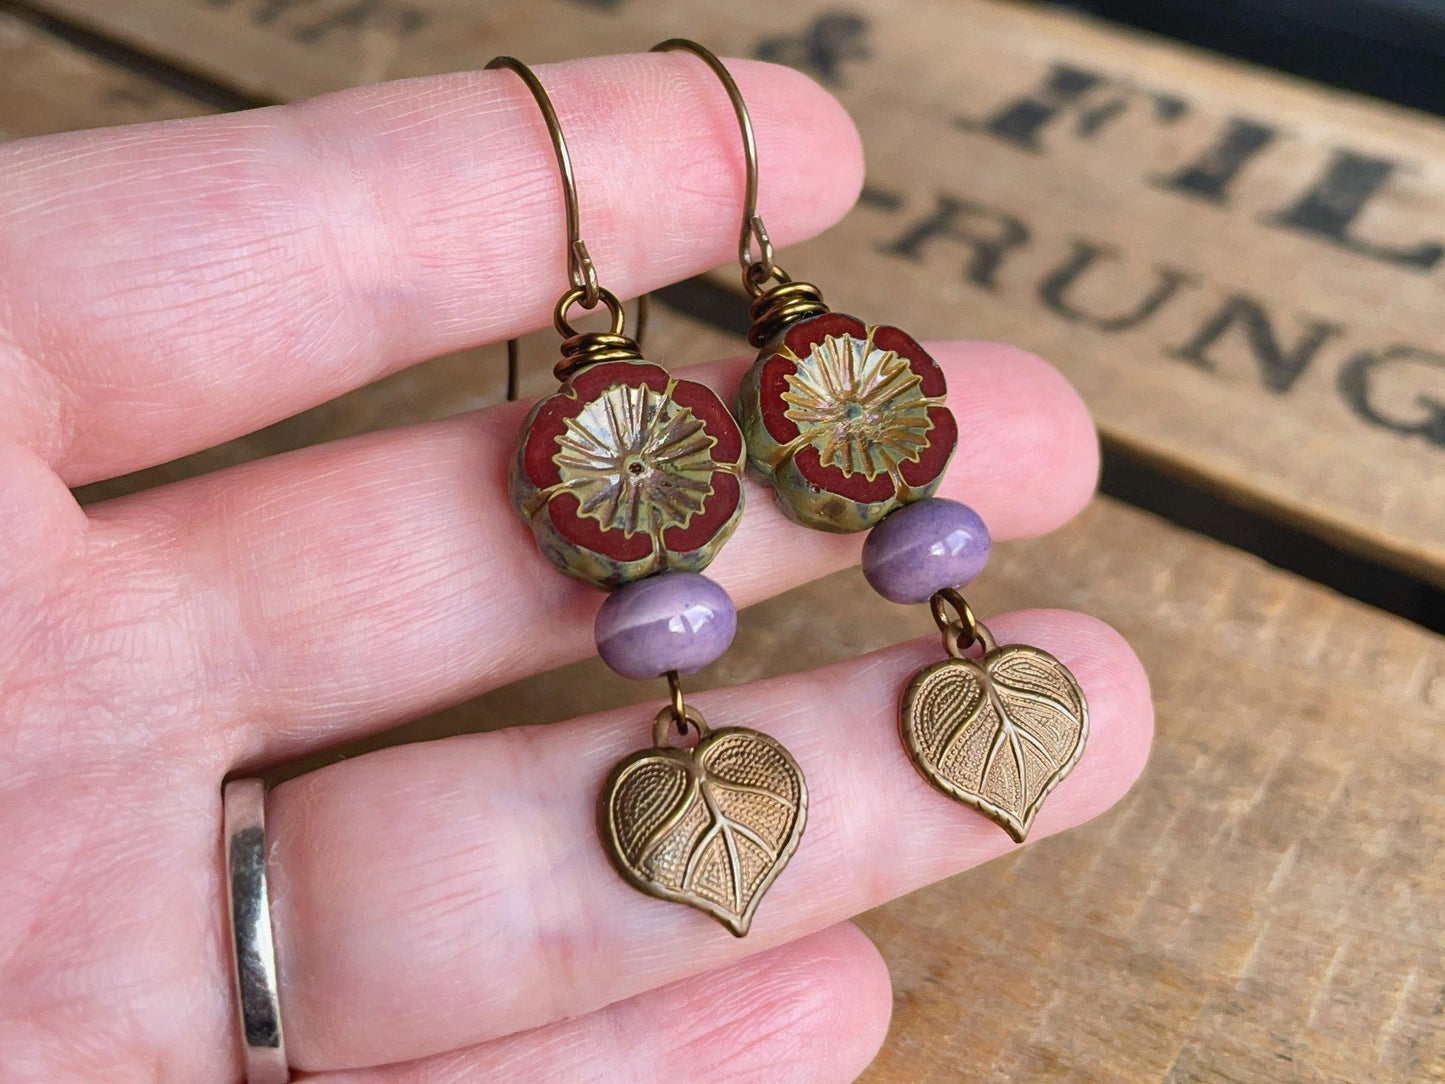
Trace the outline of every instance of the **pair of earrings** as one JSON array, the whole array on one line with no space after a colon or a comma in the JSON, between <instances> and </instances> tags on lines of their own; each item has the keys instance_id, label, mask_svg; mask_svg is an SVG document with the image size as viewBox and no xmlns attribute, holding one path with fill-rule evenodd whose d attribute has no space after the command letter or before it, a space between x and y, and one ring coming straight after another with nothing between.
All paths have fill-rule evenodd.
<instances>
[{"instance_id":1,"label":"pair of earrings","mask_svg":"<svg viewBox=\"0 0 1445 1084\"><path fill-rule=\"evenodd\" d=\"M741 93L721 60L696 42L671 38L654 50L687 50L703 60L724 85L740 124L747 180L738 252L753 322L747 339L760 351L737 394L736 418L711 390L644 360L616 296L601 286L581 236L574 178L566 143L545 90L529 68L509 56L490 62L521 76L542 110L562 176L567 215L569 286L553 312L563 354L554 371L563 386L535 406L524 422L509 484L511 503L532 529L541 552L563 572L610 591L594 628L599 655L615 672L632 679L667 678L670 697L653 721L652 744L616 765L600 794L599 829L605 849L620 874L642 892L703 910L743 937L762 897L797 848L807 817L808 794L802 771L781 743L741 726L715 729L683 697L680 679L719 658L733 639L737 613L723 588L700 574L735 530L743 508L743 469L773 490L783 514L804 527L833 532L870 531L863 550L864 575L877 592L896 603L929 603L947 656L913 676L902 693L898 727L911 761L930 785L987 816L1022 843L1043 800L1077 763L1087 737L1087 706L1077 682L1060 662L1036 647L997 644L958 591L983 568L989 549L988 529L970 507L934 496L958 438L941 368L918 343L894 326L871 326L829 309L815 285L793 280L778 264L756 206L758 175L754 131ZM579 333L568 322L570 310L600 305L612 316L608 331ZM516 350L509 343L509 398L515 395Z\"/></svg>"}]
</instances>

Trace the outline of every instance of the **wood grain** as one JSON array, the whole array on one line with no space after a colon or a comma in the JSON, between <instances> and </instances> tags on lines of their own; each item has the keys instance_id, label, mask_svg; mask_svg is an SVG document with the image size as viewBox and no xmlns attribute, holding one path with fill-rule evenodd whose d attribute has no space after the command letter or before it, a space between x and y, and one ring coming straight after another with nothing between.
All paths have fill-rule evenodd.
<instances>
[{"instance_id":1,"label":"wood grain","mask_svg":"<svg viewBox=\"0 0 1445 1084\"><path fill-rule=\"evenodd\" d=\"M58 40L9 14L0 11L0 140L47 134L74 129L196 115L211 112L201 102L171 91L157 82L95 58Z\"/></svg>"},{"instance_id":2,"label":"wood grain","mask_svg":"<svg viewBox=\"0 0 1445 1084\"><path fill-rule=\"evenodd\" d=\"M983 615L1025 606L1065 606L1095 613L1119 627L1138 648L1152 676L1159 719L1155 753L1142 781L1120 807L1091 825L882 907L861 920L887 957L898 995L891 1037L866 1079L874 1084L927 1084L968 1080L1157 1081L1445 1081L1445 805L1439 801L1445 761L1438 738L1445 713L1445 640L1103 498L1067 528L1049 538L1004 546L970 597ZM746 610L735 649L697 685L742 682L841 659L931 630L926 613L874 598L854 569ZM217 450L97 488L91 495L118 492L327 438L439 416L493 401L501 391L500 353L485 351L430 362ZM26 64L27 107L0 93L0 127L15 134L192 112L199 107L0 16L0 79L13 79L17 56ZM544 722L637 700L642 690L591 660L489 694L346 751L517 722ZM651 348L678 364L742 350L740 342L663 309ZM552 344L540 337L528 356L529 390L548 388ZM119 106L104 89L137 86Z\"/></svg>"},{"instance_id":3,"label":"wood grain","mask_svg":"<svg viewBox=\"0 0 1445 1084\"><path fill-rule=\"evenodd\" d=\"M1433 119L1277 77L1065 15L987 0L783 4L749 0L726 5L439 0L40 0L42 5L256 95L285 99L374 79L474 67L501 50L539 60L641 48L669 34L689 33L732 55L762 55L798 64L828 82L858 119L870 159L870 199L841 227L785 256L794 273L818 276L837 307L879 314L930 338L970 334L1021 343L1059 363L1087 396L1107 437L1168 471L1331 540L1441 583L1445 578L1445 132Z\"/></svg>"},{"instance_id":4,"label":"wood grain","mask_svg":"<svg viewBox=\"0 0 1445 1084\"><path fill-rule=\"evenodd\" d=\"M1154 751L1143 779L1121 806L1089 826L896 901L861 919L890 965L896 998L892 1031L866 1081L876 1084L971 1081L1445 1081L1445 944L1440 917L1445 896L1445 758L1438 739L1445 712L1445 640L1138 512L1101 498L1078 521L1049 538L1004 546L969 598L984 615L1019 607L1060 606L1092 612L1115 624L1139 649L1152 679L1159 722ZM923 608L893 606L870 594L857 571L842 572L745 611L735 648L698 685L744 682L839 660L932 630ZM499 690L363 746L461 733L517 722L546 722L636 701L640 691L593 660ZM652 717L651 701L638 705L640 728Z\"/></svg>"}]
</instances>

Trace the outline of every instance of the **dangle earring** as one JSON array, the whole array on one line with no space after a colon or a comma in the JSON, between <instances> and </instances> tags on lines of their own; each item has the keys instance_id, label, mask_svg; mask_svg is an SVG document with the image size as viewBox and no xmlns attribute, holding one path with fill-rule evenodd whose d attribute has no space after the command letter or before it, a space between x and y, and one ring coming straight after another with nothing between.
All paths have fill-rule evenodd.
<instances>
[{"instance_id":1,"label":"dangle earring","mask_svg":"<svg viewBox=\"0 0 1445 1084\"><path fill-rule=\"evenodd\" d=\"M735 410L747 444L747 472L772 489L784 515L803 526L836 533L870 530L862 552L865 577L877 592L896 603L929 603L948 657L915 674L901 694L900 736L916 769L932 786L992 819L1016 841L1022 843L1043 800L1077 763L1087 738L1088 714L1082 690L1065 666L1040 648L997 644L958 591L981 571L989 554L989 532L979 516L963 503L934 497L958 438L941 368L915 340L895 327L865 323L829 309L816 285L793 280L775 263L767 232L756 210L758 180L755 136L741 93L721 60L697 42L670 38L653 51L686 50L704 61L725 87L740 125L747 176L738 256L751 302L749 341L760 353L739 388Z\"/></svg>"},{"instance_id":2,"label":"dangle earring","mask_svg":"<svg viewBox=\"0 0 1445 1084\"><path fill-rule=\"evenodd\" d=\"M806 822L807 792L801 770L780 742L742 726L711 730L699 711L684 701L679 674L695 672L724 653L735 634L736 611L724 588L700 574L735 530L742 509L743 438L725 404L705 385L675 378L659 365L644 360L637 340L626 336L623 308L614 294L602 287L582 239L574 175L566 143L548 95L532 70L512 57L497 57L486 66L511 70L522 79L540 107L559 167L567 218L569 287L556 304L553 323L564 339L554 372L563 386L534 407L523 424L509 479L510 502L532 529L541 553L561 571L611 592L595 618L598 654L615 672L632 679L667 678L670 697L653 721L652 744L616 764L601 793L598 811L600 840L619 874L643 893L703 910L740 937L745 936L761 898L795 852ZM573 306L591 310L601 303L612 317L609 331L578 333L567 320ZM517 347L509 342L509 398L515 398Z\"/></svg>"}]
</instances>

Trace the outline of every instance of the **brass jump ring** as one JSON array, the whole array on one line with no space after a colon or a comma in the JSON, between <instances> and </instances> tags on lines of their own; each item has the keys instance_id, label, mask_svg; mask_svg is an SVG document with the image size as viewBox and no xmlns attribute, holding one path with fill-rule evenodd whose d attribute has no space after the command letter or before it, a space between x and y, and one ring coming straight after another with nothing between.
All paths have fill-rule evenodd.
<instances>
[{"instance_id":1,"label":"brass jump ring","mask_svg":"<svg viewBox=\"0 0 1445 1084\"><path fill-rule=\"evenodd\" d=\"M677 670L667 671L667 678L673 717L680 730L685 730L687 721L687 707L685 703L679 674Z\"/></svg>"},{"instance_id":2,"label":"brass jump ring","mask_svg":"<svg viewBox=\"0 0 1445 1084\"><path fill-rule=\"evenodd\" d=\"M669 704L660 709L654 718L652 737L654 746L660 748L668 745L670 733L677 729L679 737L685 736L688 730L692 731L700 742L712 734L702 714L694 707L688 706L684 720L684 725L680 727L675 723L672 713L673 707Z\"/></svg>"},{"instance_id":3,"label":"brass jump ring","mask_svg":"<svg viewBox=\"0 0 1445 1084\"><path fill-rule=\"evenodd\" d=\"M790 275L778 264L764 265L763 261L755 261L746 267L743 274L743 283L749 295L755 298L760 297L767 292L765 285L770 278L778 285L786 285L793 281Z\"/></svg>"},{"instance_id":4,"label":"brass jump ring","mask_svg":"<svg viewBox=\"0 0 1445 1084\"><path fill-rule=\"evenodd\" d=\"M573 338L579 334L567 320L567 314L573 305L581 305L585 310L596 306L586 304L586 290L580 287L575 287L560 297L554 311L554 327L565 338ZM598 299L608 310L611 320L608 334L618 336L623 334L625 323L625 316L621 301L610 291L604 288L598 288Z\"/></svg>"},{"instance_id":5,"label":"brass jump ring","mask_svg":"<svg viewBox=\"0 0 1445 1084\"><path fill-rule=\"evenodd\" d=\"M691 727L699 740L706 738L711 731L699 710L685 703L679 672L673 670L666 673L669 690L669 703L659 710L654 719L653 734L654 745L660 747L666 745L669 731L675 728L679 737L685 737Z\"/></svg>"},{"instance_id":6,"label":"brass jump ring","mask_svg":"<svg viewBox=\"0 0 1445 1084\"><path fill-rule=\"evenodd\" d=\"M942 635L945 650L952 658L962 658L967 650L977 643L986 651L994 650L996 645L991 633L976 617L965 599L957 589L952 587L939 590L930 599L931 614Z\"/></svg>"},{"instance_id":7,"label":"brass jump ring","mask_svg":"<svg viewBox=\"0 0 1445 1084\"><path fill-rule=\"evenodd\" d=\"M650 50L656 52L678 50L688 51L702 60L721 82L728 96L737 119L743 143L745 166L745 189L738 249L739 263L745 273L745 282L750 281L751 268L756 264L763 268L761 282L774 275L773 247L763 222L757 211L758 181L758 160L755 134L746 104L736 83L724 64L715 54L697 42L683 38L671 38L656 45ZM760 252L753 256L753 244L756 239Z\"/></svg>"}]
</instances>

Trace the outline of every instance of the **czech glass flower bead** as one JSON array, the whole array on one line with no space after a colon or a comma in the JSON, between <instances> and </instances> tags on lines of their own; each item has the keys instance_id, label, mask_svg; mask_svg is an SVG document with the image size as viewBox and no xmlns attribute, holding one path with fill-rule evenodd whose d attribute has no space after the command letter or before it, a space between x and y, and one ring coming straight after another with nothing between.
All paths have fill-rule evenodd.
<instances>
[{"instance_id":1,"label":"czech glass flower bead","mask_svg":"<svg viewBox=\"0 0 1445 1084\"><path fill-rule=\"evenodd\" d=\"M638 359L599 362L572 373L557 392L539 402L525 422L511 474L509 491L514 507L532 529L542 552L562 571L600 587L613 588L665 570L698 572L707 566L734 531L741 514L743 440L724 403L705 385L675 378L659 366Z\"/></svg>"},{"instance_id":2,"label":"czech glass flower bead","mask_svg":"<svg viewBox=\"0 0 1445 1084\"><path fill-rule=\"evenodd\" d=\"M748 450L748 469L776 492L779 506L790 519L810 528L842 533L866 530L903 505L931 496L937 489L957 440L956 423L945 403L946 385L942 369L914 339L891 325L868 326L853 317L829 311L811 284L789 282L763 294L754 305L752 341L762 349L738 392L737 412Z\"/></svg>"}]
</instances>

